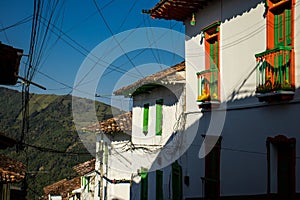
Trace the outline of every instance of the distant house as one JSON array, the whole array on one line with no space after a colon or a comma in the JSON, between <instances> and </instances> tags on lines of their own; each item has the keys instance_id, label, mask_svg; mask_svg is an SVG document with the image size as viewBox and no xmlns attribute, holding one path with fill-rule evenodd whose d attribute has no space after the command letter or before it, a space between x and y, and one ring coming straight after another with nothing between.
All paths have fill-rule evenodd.
<instances>
[{"instance_id":1,"label":"distant house","mask_svg":"<svg viewBox=\"0 0 300 200\"><path fill-rule=\"evenodd\" d=\"M90 199L94 199L95 189L96 185L95 184L95 159L94 159L81 163L73 167L73 170L76 171L79 176L69 180L65 179L59 181L48 186L44 187L44 194L45 192L44 199L47 200L77 200Z\"/></svg>"},{"instance_id":2,"label":"distant house","mask_svg":"<svg viewBox=\"0 0 300 200\"><path fill-rule=\"evenodd\" d=\"M81 186L81 178L79 177L75 177L77 178L69 179L71 180L64 179L52 184L47 186L43 189L45 194L44 197L45 200L76 200L81 198L75 195L77 194L72 194L72 190L73 191L80 188Z\"/></svg>"},{"instance_id":3,"label":"distant house","mask_svg":"<svg viewBox=\"0 0 300 200\"><path fill-rule=\"evenodd\" d=\"M185 61L176 65L146 77L128 86L119 89L114 92L117 95L131 96L133 100L132 121L131 150L135 153L131 160L133 169L137 169L136 173L132 174L131 194L129 199L181 199L182 195L181 185L182 169L182 162L176 159L180 157L176 153L179 147L175 145L174 140L175 136L182 130L184 125L183 120L183 115L185 107Z\"/></svg>"},{"instance_id":4,"label":"distant house","mask_svg":"<svg viewBox=\"0 0 300 200\"><path fill-rule=\"evenodd\" d=\"M96 185L95 190L94 199L129 199L130 197L131 173L125 172L119 169L118 156L124 156L123 154L115 151L115 149L125 145L130 142L130 138L129 131L131 134L132 124L132 112L128 112L109 119L105 120L83 129L86 131L89 131L97 133L97 143L95 171L96 175L95 182Z\"/></svg>"},{"instance_id":5,"label":"distant house","mask_svg":"<svg viewBox=\"0 0 300 200\"><path fill-rule=\"evenodd\" d=\"M74 200L76 200L76 198L81 199L94 199L95 193L95 188L97 187L95 177L96 177L95 166L95 159L93 159L82 163L81 163L73 167L74 171L76 171L81 177L81 187L77 189L72 191L72 193L74 196Z\"/></svg>"},{"instance_id":6,"label":"distant house","mask_svg":"<svg viewBox=\"0 0 300 200\"><path fill-rule=\"evenodd\" d=\"M19 183L23 181L25 179L26 173L26 166L22 163L18 161L12 159L0 154L0 199L3 200L8 200L12 199L17 200L24 200L26 196L26 192L21 189L20 187L16 187L14 183ZM17 142L13 139L8 137L2 134L0 134L0 149L5 149L9 147L13 147L16 143Z\"/></svg>"}]
</instances>

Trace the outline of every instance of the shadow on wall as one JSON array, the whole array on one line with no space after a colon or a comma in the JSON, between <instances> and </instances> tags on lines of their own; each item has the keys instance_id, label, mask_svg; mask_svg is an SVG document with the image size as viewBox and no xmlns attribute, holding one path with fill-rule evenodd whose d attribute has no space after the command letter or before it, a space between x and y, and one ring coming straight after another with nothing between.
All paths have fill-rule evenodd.
<instances>
[{"instance_id":1,"label":"shadow on wall","mask_svg":"<svg viewBox=\"0 0 300 200\"><path fill-rule=\"evenodd\" d=\"M196 26L193 28L189 26L186 27L189 33L189 34L186 33L188 37L187 41L188 40L193 37L197 36L200 33L201 29L207 26L216 21L220 21L224 23L225 21L229 21L239 16L241 16L246 13L250 12L250 10L256 8L261 3L266 2L263 0L252 0L248 1L234 0L216 0L208 3L207 7L203 9L199 9L198 13L204 12L203 13L199 18L198 16L196 20L198 25L200 26ZM205 9L214 6L213 11L208 13ZM266 12L262 14L264 18L265 16Z\"/></svg>"},{"instance_id":2,"label":"shadow on wall","mask_svg":"<svg viewBox=\"0 0 300 200\"><path fill-rule=\"evenodd\" d=\"M155 100L162 99L163 99L163 105L168 107L175 106L178 102L179 98L182 96L183 90L184 88L180 86L176 87L170 87L162 85L155 85L155 88L153 84L148 86L148 87L154 87L139 94L134 97L133 107L138 107L142 108L144 107L144 103L148 102L150 107L155 105ZM144 87L148 85L146 85L142 86Z\"/></svg>"}]
</instances>

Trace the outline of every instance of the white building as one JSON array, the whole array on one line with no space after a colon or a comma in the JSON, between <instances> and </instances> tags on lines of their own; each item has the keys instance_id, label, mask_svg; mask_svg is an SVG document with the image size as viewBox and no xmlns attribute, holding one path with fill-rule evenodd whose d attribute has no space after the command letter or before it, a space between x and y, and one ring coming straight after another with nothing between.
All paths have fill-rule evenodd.
<instances>
[{"instance_id":1,"label":"white building","mask_svg":"<svg viewBox=\"0 0 300 200\"><path fill-rule=\"evenodd\" d=\"M97 136L96 153L96 157L95 170L94 172L95 176L94 180L95 184L93 192L93 197L90 197L90 199L100 200L109 199L113 199L126 200L130 199L130 185L132 177L131 171L127 170L126 163L126 152L123 152L122 147L127 146L130 141L130 136L127 132L131 132L132 124L132 112L128 112L109 119L105 120L83 129L87 131L95 132Z\"/></svg>"},{"instance_id":2,"label":"white building","mask_svg":"<svg viewBox=\"0 0 300 200\"><path fill-rule=\"evenodd\" d=\"M213 1L201 0L161 0L157 5L147 12L154 18L173 19L184 23L187 37L185 42L186 76L186 107L185 111L186 125L185 135L193 135L193 130L197 130L194 140L187 152L182 156L182 160L186 159L182 166L183 177L182 192L182 199L199 199L204 197L210 199L300 199L300 168L299 159L300 155L299 146L300 137L297 123L300 109L299 101L300 69L299 41L300 19L300 0L253 0L249 1L233 0L217 0Z\"/></svg>"},{"instance_id":3,"label":"white building","mask_svg":"<svg viewBox=\"0 0 300 200\"><path fill-rule=\"evenodd\" d=\"M134 173L135 169L139 174L133 174L130 199L178 199L182 194L181 184L182 180L182 160L177 160L180 156L182 152L178 143L184 128L184 120L183 116L185 107L185 63L183 62L144 78L128 86L122 88L114 92L117 95L123 95L128 97L132 97L133 101L132 116L132 128L131 143L132 169ZM170 187L169 182L172 186Z\"/></svg>"},{"instance_id":4,"label":"white building","mask_svg":"<svg viewBox=\"0 0 300 200\"><path fill-rule=\"evenodd\" d=\"M95 193L95 188L97 188L97 187L95 179L96 178L95 165L96 160L94 159L93 159L82 163L81 163L73 167L73 170L77 172L78 175L80 175L80 188L76 188L78 189L72 191L73 196L69 199L75 200L79 199L83 200L87 200L94 199Z\"/></svg>"}]
</instances>

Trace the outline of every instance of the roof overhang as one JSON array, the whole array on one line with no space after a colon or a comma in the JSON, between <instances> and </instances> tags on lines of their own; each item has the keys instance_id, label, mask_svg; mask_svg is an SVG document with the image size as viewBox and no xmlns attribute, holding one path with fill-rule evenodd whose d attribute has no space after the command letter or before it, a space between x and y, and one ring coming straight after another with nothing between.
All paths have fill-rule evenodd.
<instances>
[{"instance_id":1,"label":"roof overhang","mask_svg":"<svg viewBox=\"0 0 300 200\"><path fill-rule=\"evenodd\" d=\"M206 0L161 0L160 2L155 5L152 9L148 10L143 10L143 14L144 13L150 14L152 18L156 18L169 20L184 21L191 18L192 17L192 13L196 13L199 9L203 9L208 3L210 1Z\"/></svg>"},{"instance_id":2,"label":"roof overhang","mask_svg":"<svg viewBox=\"0 0 300 200\"><path fill-rule=\"evenodd\" d=\"M182 83L185 79L185 74L181 72L185 72L185 63L184 61L182 62L177 64L171 67L141 79L136 82L130 85L121 88L115 91L114 92L115 95L122 95L126 97L129 97L144 93L150 92L152 89L170 84Z\"/></svg>"}]
</instances>

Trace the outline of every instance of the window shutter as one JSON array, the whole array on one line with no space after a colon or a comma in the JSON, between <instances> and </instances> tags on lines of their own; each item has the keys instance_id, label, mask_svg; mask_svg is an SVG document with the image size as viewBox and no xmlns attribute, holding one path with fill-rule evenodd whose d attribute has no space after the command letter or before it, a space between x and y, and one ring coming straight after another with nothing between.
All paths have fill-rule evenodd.
<instances>
[{"instance_id":1,"label":"window shutter","mask_svg":"<svg viewBox=\"0 0 300 200\"><path fill-rule=\"evenodd\" d=\"M213 62L215 61L214 56L214 44L212 43L210 43L210 69L214 68L215 63Z\"/></svg>"},{"instance_id":2,"label":"window shutter","mask_svg":"<svg viewBox=\"0 0 300 200\"><path fill-rule=\"evenodd\" d=\"M286 45L291 45L292 43L292 34L291 36L292 31L291 28L292 26L291 11L290 9L286 9L285 12L285 35Z\"/></svg>"},{"instance_id":3,"label":"window shutter","mask_svg":"<svg viewBox=\"0 0 300 200\"><path fill-rule=\"evenodd\" d=\"M274 15L274 46L277 47L278 45L278 15Z\"/></svg>"},{"instance_id":4,"label":"window shutter","mask_svg":"<svg viewBox=\"0 0 300 200\"><path fill-rule=\"evenodd\" d=\"M217 40L215 43L215 67L216 69L219 65L218 66L219 58L219 51L218 46L219 48L219 43Z\"/></svg>"},{"instance_id":5,"label":"window shutter","mask_svg":"<svg viewBox=\"0 0 300 200\"><path fill-rule=\"evenodd\" d=\"M144 106L143 121L143 133L148 133L148 126L149 112L149 104L145 104Z\"/></svg>"},{"instance_id":6,"label":"window shutter","mask_svg":"<svg viewBox=\"0 0 300 200\"><path fill-rule=\"evenodd\" d=\"M156 103L156 135L162 135L162 124L163 116L162 109L163 103L163 99L159 99L161 100L157 100Z\"/></svg>"}]
</instances>

